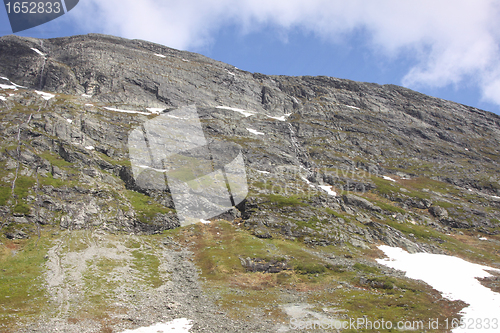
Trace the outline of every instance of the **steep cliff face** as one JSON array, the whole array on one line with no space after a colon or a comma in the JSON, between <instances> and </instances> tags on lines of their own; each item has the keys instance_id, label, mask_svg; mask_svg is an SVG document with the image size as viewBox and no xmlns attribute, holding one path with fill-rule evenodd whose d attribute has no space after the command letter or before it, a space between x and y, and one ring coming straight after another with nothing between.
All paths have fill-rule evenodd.
<instances>
[{"instance_id":1,"label":"steep cliff face","mask_svg":"<svg viewBox=\"0 0 500 333\"><path fill-rule=\"evenodd\" d=\"M38 179L38 197L32 201L30 214L36 212L39 223L47 223L56 216L36 207L53 207L58 202L89 198L89 207L62 204L58 207L71 212L69 220L59 216L63 224L74 223L81 225L95 219L83 216L97 212L100 223L137 226L138 222L134 209L124 212L116 195L102 200L97 196L95 182L136 190L157 198L161 204L174 208L168 194L152 193L136 187L129 166L127 140L129 131L155 115L147 109L169 110L186 105L195 105L202 120L205 132L210 139L236 142L242 147L247 165L263 182L282 177L290 182L289 187L302 187L303 175L317 185L332 185L338 189L370 193L407 213L412 213L421 222L437 218L424 210L441 201L453 206L448 217L442 219L443 224L482 228L493 233L498 219L499 173L500 119L497 115L462 105L426 96L401 87L361 83L325 77L289 77L252 74L202 56L150 43L99 35L87 35L41 41L11 36L3 37L0 43L0 69L4 86L16 84L23 87L10 96L7 88L2 104L4 143L12 147L4 151L2 159L14 171L14 176L52 178L64 182L72 180L80 186L86 182L88 189L62 191L56 187L42 186L46 179ZM325 192L318 192L315 199L331 200L334 209L354 201L344 200L340 195L334 199ZM160 219L168 228L175 225L175 216L163 215ZM117 208L106 213L101 212L106 200L115 201ZM56 97L46 100L32 90L56 93ZM62 161L71 171L50 162L43 154ZM15 183L11 172L2 179L7 186ZM397 182L380 178L384 175L393 175ZM246 203L261 200L251 194ZM143 222L153 217L152 213L143 215ZM139 111L141 113L124 113L122 109ZM289 173L294 168L303 168L301 172ZM41 193L51 198L44 202ZM5 207L6 217L12 213ZM462 201L467 195L475 197ZM268 171L269 175L256 171Z\"/></svg>"},{"instance_id":2,"label":"steep cliff face","mask_svg":"<svg viewBox=\"0 0 500 333\"><path fill-rule=\"evenodd\" d=\"M232 222L262 241L275 239L314 246L339 246L364 252L381 243L402 247L411 252L423 251L463 255L459 246L468 236L476 243L478 234L497 240L474 253L473 258L493 264L498 261L498 236L500 229L500 117L482 110L424 95L401 87L357 82L327 77L293 77L253 74L193 53L179 51L148 42L93 34L84 36L41 40L11 36L0 37L0 214L2 233L8 238L26 238L44 228L97 230L157 233L180 226L170 190L148 187L135 179L130 160L129 134L146 122L186 106L195 107L208 143L237 144L244 159L249 192L244 201L219 217ZM242 258L242 267L251 267L289 267L272 258L263 264L249 258ZM232 160L234 151L218 149L220 160ZM352 270L352 253L337 263ZM485 259L484 250L492 256Z\"/></svg>"}]
</instances>

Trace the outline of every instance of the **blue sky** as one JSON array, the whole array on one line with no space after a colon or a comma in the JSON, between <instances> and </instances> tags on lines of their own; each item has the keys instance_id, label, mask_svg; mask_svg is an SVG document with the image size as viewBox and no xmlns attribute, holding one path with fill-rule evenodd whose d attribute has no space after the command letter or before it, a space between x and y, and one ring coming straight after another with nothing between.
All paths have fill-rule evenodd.
<instances>
[{"instance_id":1,"label":"blue sky","mask_svg":"<svg viewBox=\"0 0 500 333\"><path fill-rule=\"evenodd\" d=\"M67 14L49 23L18 33L22 36L48 38L95 32L146 40L176 48L200 53L251 72L288 75L324 75L366 82L402 85L426 94L473 106L500 114L500 3L495 0L381 0L377 1L359 0L310 0L306 2L297 0L189 0L182 1L162 0L80 0L79 4ZM0 7L0 35L12 34L5 9Z\"/></svg>"}]
</instances>

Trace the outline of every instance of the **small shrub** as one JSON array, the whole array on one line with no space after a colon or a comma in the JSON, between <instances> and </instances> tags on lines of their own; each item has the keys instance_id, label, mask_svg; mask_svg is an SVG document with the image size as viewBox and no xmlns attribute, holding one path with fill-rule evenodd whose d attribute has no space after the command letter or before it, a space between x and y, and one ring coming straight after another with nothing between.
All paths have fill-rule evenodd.
<instances>
[{"instance_id":1,"label":"small shrub","mask_svg":"<svg viewBox=\"0 0 500 333\"><path fill-rule=\"evenodd\" d=\"M365 264L359 263L355 263L353 266L354 269L367 273L379 273L379 269L375 267L370 266Z\"/></svg>"},{"instance_id":2,"label":"small shrub","mask_svg":"<svg viewBox=\"0 0 500 333\"><path fill-rule=\"evenodd\" d=\"M345 266L343 265L336 265L328 264L327 263L326 268L334 272L339 273L343 273L347 270Z\"/></svg>"}]
</instances>

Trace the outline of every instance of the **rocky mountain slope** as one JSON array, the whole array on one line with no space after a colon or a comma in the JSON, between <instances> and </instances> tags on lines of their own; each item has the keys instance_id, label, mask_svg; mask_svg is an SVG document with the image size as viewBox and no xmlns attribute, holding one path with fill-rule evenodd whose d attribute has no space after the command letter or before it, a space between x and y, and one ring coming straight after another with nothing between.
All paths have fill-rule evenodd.
<instances>
[{"instance_id":1,"label":"rocky mountain slope","mask_svg":"<svg viewBox=\"0 0 500 333\"><path fill-rule=\"evenodd\" d=\"M382 244L401 247L410 252L446 253L492 266L500 266L500 116L479 109L427 96L398 86L363 83L327 77L285 77L250 73L196 54L175 50L148 42L93 34L45 40L8 36L0 38L0 206L3 278L0 295L10 296L0 302L5 329L12 329L22 321L30 330L53 331L45 325L48 319L59 323L52 327L70 331L108 332L159 321L158 314L168 317L195 315L181 298L167 293L148 309L144 300L166 290L190 288L189 294L203 294L207 301L195 300L198 330L218 331L217 323L231 331L282 329L294 312L285 306L295 301L314 306L309 315L321 307L335 309L334 318L359 315L415 318L456 315L462 305L445 300L422 283L411 281L371 260L381 255L375 246ZM185 106L195 106L208 142L237 144L244 156L249 192L245 200L207 225L198 224L180 228L171 191L151 188L134 179L128 147L129 134L144 123ZM25 274L17 264L31 259L36 270ZM58 304L58 314L52 314L38 303L43 302ZM120 283L135 278L142 282L118 290ZM36 297L28 297L28 284L40 288ZM232 158L230 151L218 150L222 160ZM175 274L193 277L195 282L182 282ZM128 299L142 289L142 302ZM72 264L71 257L84 256L80 266ZM105 309L106 316L88 310L98 307ZM197 270L204 281L202 291L198 285ZM96 284L88 274L99 271ZM209 316L225 318L210 324ZM117 292L98 299L111 288ZM108 236L108 245L95 245Z\"/></svg>"}]
</instances>

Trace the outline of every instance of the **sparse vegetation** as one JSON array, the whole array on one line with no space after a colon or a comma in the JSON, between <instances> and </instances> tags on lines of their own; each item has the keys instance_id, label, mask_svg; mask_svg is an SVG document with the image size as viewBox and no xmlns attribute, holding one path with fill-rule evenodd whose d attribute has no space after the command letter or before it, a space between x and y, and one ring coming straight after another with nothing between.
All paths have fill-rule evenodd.
<instances>
[{"instance_id":1,"label":"sparse vegetation","mask_svg":"<svg viewBox=\"0 0 500 333\"><path fill-rule=\"evenodd\" d=\"M153 218L158 214L165 214L173 210L160 204L153 199L141 193L129 190L126 190L125 195L129 199L130 203L134 209L138 214L139 220L144 223L150 223Z\"/></svg>"}]
</instances>

